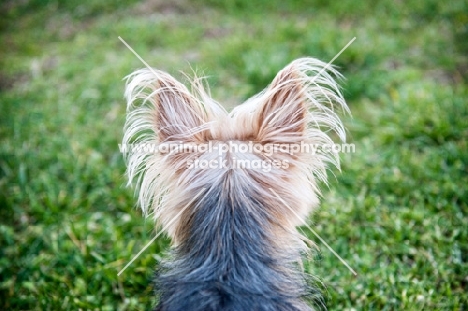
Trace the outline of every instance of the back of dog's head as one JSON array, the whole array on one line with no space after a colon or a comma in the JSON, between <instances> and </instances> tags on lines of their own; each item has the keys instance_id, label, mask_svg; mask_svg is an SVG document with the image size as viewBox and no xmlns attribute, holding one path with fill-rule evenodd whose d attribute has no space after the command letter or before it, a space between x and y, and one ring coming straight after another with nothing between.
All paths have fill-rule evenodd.
<instances>
[{"instance_id":1,"label":"back of dog's head","mask_svg":"<svg viewBox=\"0 0 468 311\"><path fill-rule=\"evenodd\" d=\"M338 155L332 150L317 150L321 145L334 143L326 132L333 129L344 141L344 129L333 107L348 109L333 77L340 75L318 60L308 58L295 61L282 70L264 91L228 113L209 96L200 78L192 81L192 92L165 72L150 70L140 70L129 76L126 94L129 106L124 144L146 143L158 146L154 153L127 153L129 179L137 181L140 205L147 214L153 214L172 239L175 251L173 261L167 262L158 278L162 310L248 310L299 310L308 308L301 297L307 295L307 287L303 276L295 267L305 246L295 227L302 224L319 201L318 182L326 182L326 168L329 163L339 165Z\"/></svg>"}]
</instances>

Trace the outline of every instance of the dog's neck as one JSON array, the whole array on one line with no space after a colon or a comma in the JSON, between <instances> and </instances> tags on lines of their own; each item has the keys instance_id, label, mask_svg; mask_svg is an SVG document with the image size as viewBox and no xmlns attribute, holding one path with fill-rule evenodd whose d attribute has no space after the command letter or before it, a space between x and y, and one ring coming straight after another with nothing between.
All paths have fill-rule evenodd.
<instances>
[{"instance_id":1,"label":"dog's neck","mask_svg":"<svg viewBox=\"0 0 468 311\"><path fill-rule=\"evenodd\" d=\"M202 201L195 202L190 215L186 215L187 222L179 225L184 227L184 238L175 250L175 260L158 280L162 303L159 310L212 310L310 310L301 297L306 296L307 289L304 278L295 267L294 261L301 256L298 252L292 259L289 245L281 245L281 241L274 240L274 232L280 230L262 202L260 194L255 192L255 185L245 185L247 189L239 189L239 183L233 182L233 175L226 174L225 181L212 187ZM283 248L289 248L286 252Z\"/></svg>"}]
</instances>

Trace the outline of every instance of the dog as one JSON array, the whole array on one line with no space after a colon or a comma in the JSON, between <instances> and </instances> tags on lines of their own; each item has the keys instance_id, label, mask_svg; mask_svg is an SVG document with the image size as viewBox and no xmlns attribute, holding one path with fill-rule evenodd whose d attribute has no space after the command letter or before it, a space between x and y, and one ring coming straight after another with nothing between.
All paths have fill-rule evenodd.
<instances>
[{"instance_id":1,"label":"dog","mask_svg":"<svg viewBox=\"0 0 468 311\"><path fill-rule=\"evenodd\" d=\"M138 70L127 77L125 95L128 105L123 144L157 146L155 152L129 152L125 154L129 183L136 187L138 202L145 215L154 217L158 226L171 238L172 246L169 258L161 263L156 274L156 293L159 300L155 310L168 311L191 310L195 311L218 310L240 311L253 310L313 310L323 304L310 282L310 278L301 267L303 255L307 253L307 239L296 230L319 204L319 185L327 181L326 168L331 165L339 167L339 155L334 151L311 152L304 147L334 144L331 135L345 141L345 129L338 115L339 110L349 111L337 82L343 77L333 68L315 58L300 58L287 65L262 92L236 107L229 113L211 97L204 78L191 78L189 88L165 72L149 68Z\"/></svg>"}]
</instances>

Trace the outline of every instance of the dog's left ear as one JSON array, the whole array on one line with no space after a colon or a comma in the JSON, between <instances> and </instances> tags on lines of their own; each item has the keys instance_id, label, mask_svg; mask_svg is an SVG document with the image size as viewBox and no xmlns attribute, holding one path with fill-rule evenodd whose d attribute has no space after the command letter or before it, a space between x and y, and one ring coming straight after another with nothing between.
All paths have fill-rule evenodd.
<instances>
[{"instance_id":1,"label":"dog's left ear","mask_svg":"<svg viewBox=\"0 0 468 311\"><path fill-rule=\"evenodd\" d=\"M263 95L265 99L257 109L257 120L259 129L257 138L264 143L289 143L301 138L304 134L307 126L307 99L307 95L303 85L304 81L301 77L301 73L295 67L293 63L279 72L271 84L265 91Z\"/></svg>"},{"instance_id":2,"label":"dog's left ear","mask_svg":"<svg viewBox=\"0 0 468 311\"><path fill-rule=\"evenodd\" d=\"M206 129L207 125L209 109L188 90L186 86L179 82L173 77L167 73L157 70L150 70L145 68L137 71L127 77L126 95L128 104L128 115L126 125L126 133L124 140L130 141L135 137L139 137L143 141L146 133L154 132L159 143L180 141L183 142L198 142L205 141L207 133Z\"/></svg>"},{"instance_id":3,"label":"dog's left ear","mask_svg":"<svg viewBox=\"0 0 468 311\"><path fill-rule=\"evenodd\" d=\"M156 81L155 104L156 108L155 115L155 123L160 142L172 141L199 142L205 140L205 129L202 127L206 124L207 116L201 104L189 91L185 86L167 73L158 72L158 78Z\"/></svg>"}]
</instances>

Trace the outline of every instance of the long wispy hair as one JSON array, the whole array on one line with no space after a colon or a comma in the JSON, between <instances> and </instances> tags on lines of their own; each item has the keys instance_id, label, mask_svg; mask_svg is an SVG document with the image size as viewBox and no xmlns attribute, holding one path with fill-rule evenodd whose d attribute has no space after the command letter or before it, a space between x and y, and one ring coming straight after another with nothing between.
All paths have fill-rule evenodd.
<instances>
[{"instance_id":1,"label":"long wispy hair","mask_svg":"<svg viewBox=\"0 0 468 311\"><path fill-rule=\"evenodd\" d=\"M128 75L125 95L128 103L128 111L123 144L142 144L160 147L157 152L126 152L129 182L136 187L139 205L147 216L153 216L159 226L165 229L173 244L172 256L160 265L156 286L159 299L158 310L311 310L310 297L311 291L305 274L300 267L302 254L307 250L306 240L296 229L319 203L319 181L326 182L328 164L339 167L339 157L332 147L312 153L308 150L277 149L273 152L266 152L266 146L320 146L333 144L331 133L345 141L345 131L336 110L348 110L336 80L341 74L317 59L303 58L293 62L280 71L270 85L263 91L229 112L211 98L203 80L196 78L191 81L190 89L163 71L142 69ZM263 147L251 149L233 148L226 152L219 152L227 144L244 147L248 144ZM223 163L216 167L197 166L196 163ZM248 161L270 165L245 167ZM170 149L161 147L166 145L177 146Z\"/></svg>"}]
</instances>

